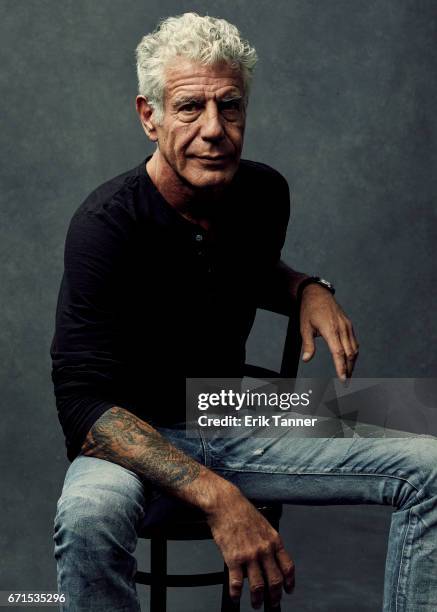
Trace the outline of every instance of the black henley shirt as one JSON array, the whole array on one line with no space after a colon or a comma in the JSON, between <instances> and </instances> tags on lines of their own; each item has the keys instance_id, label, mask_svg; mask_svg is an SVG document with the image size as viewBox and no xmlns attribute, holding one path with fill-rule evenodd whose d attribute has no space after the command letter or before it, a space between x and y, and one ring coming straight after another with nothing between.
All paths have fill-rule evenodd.
<instances>
[{"instance_id":1,"label":"black henley shirt","mask_svg":"<svg viewBox=\"0 0 437 612\"><path fill-rule=\"evenodd\" d=\"M78 453L89 429L104 412L115 405L124 407L151 424L168 425L185 420L185 377L239 377L245 358L245 344L253 322L259 293L279 260L290 212L288 183L278 172L263 164L241 159L238 171L218 202L210 206L211 232L187 220L161 196L148 175L144 161L137 167L105 183L92 192L74 214L68 230L65 247L64 270L57 306L55 332L51 348L53 380L59 419L65 435L68 458L72 461Z\"/></svg>"}]
</instances>

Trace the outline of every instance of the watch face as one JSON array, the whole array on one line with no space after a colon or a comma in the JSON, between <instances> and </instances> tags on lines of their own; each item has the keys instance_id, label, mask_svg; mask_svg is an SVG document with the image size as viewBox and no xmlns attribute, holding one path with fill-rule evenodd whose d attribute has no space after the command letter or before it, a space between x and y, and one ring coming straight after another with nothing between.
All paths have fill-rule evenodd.
<instances>
[{"instance_id":1,"label":"watch face","mask_svg":"<svg viewBox=\"0 0 437 612\"><path fill-rule=\"evenodd\" d=\"M323 285L325 287L333 293L335 292L333 285L328 281L326 279L320 278L318 280L319 284Z\"/></svg>"},{"instance_id":2,"label":"watch face","mask_svg":"<svg viewBox=\"0 0 437 612\"><path fill-rule=\"evenodd\" d=\"M302 288L305 288L308 284L315 283L325 288L333 294L335 293L335 289L332 283L331 283L325 279L321 278L317 276L314 276L307 278L301 285Z\"/></svg>"}]
</instances>

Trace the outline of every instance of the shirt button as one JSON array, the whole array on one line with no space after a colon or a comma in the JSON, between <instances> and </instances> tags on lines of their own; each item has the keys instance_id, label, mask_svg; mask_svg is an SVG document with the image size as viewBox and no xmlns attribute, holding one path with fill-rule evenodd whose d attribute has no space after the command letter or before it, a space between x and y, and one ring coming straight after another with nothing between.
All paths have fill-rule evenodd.
<instances>
[{"instance_id":1,"label":"shirt button","mask_svg":"<svg viewBox=\"0 0 437 612\"><path fill-rule=\"evenodd\" d=\"M201 242L203 239L203 235L201 234L196 234L195 239L197 242Z\"/></svg>"}]
</instances>

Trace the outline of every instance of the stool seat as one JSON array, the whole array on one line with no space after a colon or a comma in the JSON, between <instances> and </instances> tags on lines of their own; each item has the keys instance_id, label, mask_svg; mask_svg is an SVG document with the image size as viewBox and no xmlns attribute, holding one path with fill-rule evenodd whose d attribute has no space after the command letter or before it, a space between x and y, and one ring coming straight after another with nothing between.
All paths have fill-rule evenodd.
<instances>
[{"instance_id":1,"label":"stool seat","mask_svg":"<svg viewBox=\"0 0 437 612\"><path fill-rule=\"evenodd\" d=\"M138 537L147 539L156 538L163 538L167 540L197 540L212 539L212 535L204 513L198 509L187 504L180 507L175 515L167 518L161 522L142 528ZM250 500L261 514L272 524L278 524L282 514L282 504L278 502L267 502L256 500Z\"/></svg>"}]
</instances>

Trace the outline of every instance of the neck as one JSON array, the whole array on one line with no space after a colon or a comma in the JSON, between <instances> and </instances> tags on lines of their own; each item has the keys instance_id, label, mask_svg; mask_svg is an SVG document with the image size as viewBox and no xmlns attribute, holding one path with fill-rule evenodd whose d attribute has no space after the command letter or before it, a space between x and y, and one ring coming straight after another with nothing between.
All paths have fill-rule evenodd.
<instances>
[{"instance_id":1,"label":"neck","mask_svg":"<svg viewBox=\"0 0 437 612\"><path fill-rule=\"evenodd\" d=\"M223 188L216 188L201 190L196 189L181 180L168 165L157 149L146 165L147 172L155 186L168 203L172 206L184 217L190 221L197 223L206 229L210 227L211 214L222 193Z\"/></svg>"}]
</instances>

